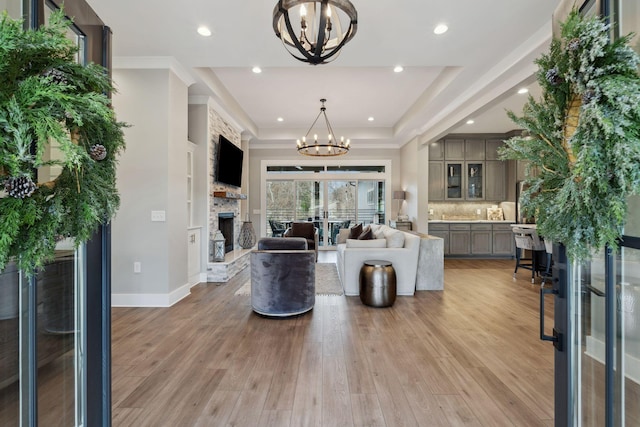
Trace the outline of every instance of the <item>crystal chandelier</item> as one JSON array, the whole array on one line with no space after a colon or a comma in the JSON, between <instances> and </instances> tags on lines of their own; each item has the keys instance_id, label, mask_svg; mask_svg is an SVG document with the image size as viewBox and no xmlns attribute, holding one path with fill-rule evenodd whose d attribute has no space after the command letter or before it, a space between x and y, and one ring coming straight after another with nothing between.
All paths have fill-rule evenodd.
<instances>
[{"instance_id":1,"label":"crystal chandelier","mask_svg":"<svg viewBox=\"0 0 640 427\"><path fill-rule=\"evenodd\" d=\"M319 113L307 132L303 138L297 140L297 148L298 152L304 155L311 156L325 157L326 156L337 156L345 154L350 150L350 141L348 138L345 143L344 137L341 137L339 142L333 142L334 133L326 114L326 109L325 105L326 99L319 99L322 104ZM314 134L313 139L314 139L313 143L307 143L307 138L321 115L324 116L328 134L328 143L322 143L318 142L318 135Z\"/></svg>"},{"instance_id":2,"label":"crystal chandelier","mask_svg":"<svg viewBox=\"0 0 640 427\"><path fill-rule=\"evenodd\" d=\"M357 30L357 12L349 0L318 0L314 1L296 0L279 0L273 11L273 28L277 37L281 39L284 45L292 56L301 61L315 65L329 62L335 59L340 50L355 34ZM298 10L299 26L295 18L293 10Z\"/></svg>"}]
</instances>

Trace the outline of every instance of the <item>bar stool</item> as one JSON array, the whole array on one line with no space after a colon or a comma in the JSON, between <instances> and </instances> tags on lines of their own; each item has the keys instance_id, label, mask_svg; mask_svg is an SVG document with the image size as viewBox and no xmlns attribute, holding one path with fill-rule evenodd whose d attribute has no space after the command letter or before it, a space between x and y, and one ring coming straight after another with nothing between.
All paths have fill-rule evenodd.
<instances>
[{"instance_id":1,"label":"bar stool","mask_svg":"<svg viewBox=\"0 0 640 427\"><path fill-rule=\"evenodd\" d=\"M513 227L516 250L516 264L513 276L515 280L518 268L522 268L531 270L531 283L535 283L535 274L538 269L537 260L537 252L544 251L545 249L544 243L537 234L536 230L532 228L527 228ZM523 257L523 250L527 250L531 251L531 257L529 258Z\"/></svg>"}]
</instances>

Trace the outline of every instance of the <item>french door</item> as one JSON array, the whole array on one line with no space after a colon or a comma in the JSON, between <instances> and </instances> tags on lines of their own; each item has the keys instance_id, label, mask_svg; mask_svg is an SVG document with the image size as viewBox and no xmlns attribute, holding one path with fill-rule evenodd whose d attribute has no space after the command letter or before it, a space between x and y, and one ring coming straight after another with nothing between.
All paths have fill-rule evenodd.
<instances>
[{"instance_id":1,"label":"french door","mask_svg":"<svg viewBox=\"0 0 640 427\"><path fill-rule=\"evenodd\" d=\"M0 425L9 427L20 426L107 426L111 424L110 377L110 228L103 224L88 242L75 249L74 243L64 240L56 245L55 257L32 277L25 277L12 262L0 273ZM83 64L90 61L109 67L109 52L110 32L93 13L84 0L66 0L64 6L66 15L76 17L67 35L80 47L76 61ZM10 0L4 3L7 11L13 19L25 17L25 28L33 28L46 23L50 13L61 5L62 1L36 0ZM53 180L60 172L54 167L49 166L37 169L38 182ZM42 155L51 160L60 155L55 146Z\"/></svg>"},{"instance_id":2,"label":"french door","mask_svg":"<svg viewBox=\"0 0 640 427\"><path fill-rule=\"evenodd\" d=\"M267 236L279 236L278 227L287 227L292 221L312 221L318 229L319 235L319 246L325 248L334 247L337 242L337 236L340 228L347 228L358 223L384 223L385 217L385 185L384 181L362 179L292 180L282 180L276 179L267 181L265 194L266 202Z\"/></svg>"},{"instance_id":3,"label":"french door","mask_svg":"<svg viewBox=\"0 0 640 427\"><path fill-rule=\"evenodd\" d=\"M541 322L541 338L555 342L555 426L616 427L640 425L640 195L630 198L630 208L624 237L617 251L606 250L596 254L587 262L578 264L567 259L561 246L554 247L554 277L553 288L541 290L541 319L543 315L545 294L555 294L554 325L552 334L544 330L544 322Z\"/></svg>"}]
</instances>

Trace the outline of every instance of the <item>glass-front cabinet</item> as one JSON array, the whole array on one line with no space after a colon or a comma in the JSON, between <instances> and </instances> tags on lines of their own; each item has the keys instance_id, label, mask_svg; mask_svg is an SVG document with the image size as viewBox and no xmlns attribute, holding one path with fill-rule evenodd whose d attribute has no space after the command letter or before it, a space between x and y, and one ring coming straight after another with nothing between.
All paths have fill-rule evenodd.
<instances>
[{"instance_id":1,"label":"glass-front cabinet","mask_svg":"<svg viewBox=\"0 0 640 427\"><path fill-rule=\"evenodd\" d=\"M484 162L446 162L446 182L447 188L445 200L484 200Z\"/></svg>"},{"instance_id":2,"label":"glass-front cabinet","mask_svg":"<svg viewBox=\"0 0 640 427\"><path fill-rule=\"evenodd\" d=\"M446 200L463 200L463 179L462 170L463 164L459 162L453 163L447 161L446 171L447 175L446 184L447 182Z\"/></svg>"},{"instance_id":3,"label":"glass-front cabinet","mask_svg":"<svg viewBox=\"0 0 640 427\"><path fill-rule=\"evenodd\" d=\"M484 199L484 162L466 162L466 200L479 200Z\"/></svg>"}]
</instances>

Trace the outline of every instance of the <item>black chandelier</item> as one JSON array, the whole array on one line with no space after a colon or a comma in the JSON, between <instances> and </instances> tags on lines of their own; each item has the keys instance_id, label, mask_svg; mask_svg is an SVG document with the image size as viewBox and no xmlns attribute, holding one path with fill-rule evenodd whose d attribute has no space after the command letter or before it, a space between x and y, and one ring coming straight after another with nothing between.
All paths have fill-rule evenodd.
<instances>
[{"instance_id":1,"label":"black chandelier","mask_svg":"<svg viewBox=\"0 0 640 427\"><path fill-rule=\"evenodd\" d=\"M326 63L335 59L340 50L355 34L357 30L357 11L349 0L317 0L313 1L297 0L279 0L273 11L273 28L278 38L280 38L291 55L301 61L310 63L314 65ZM300 20L299 25L290 15L294 8L298 10Z\"/></svg>"},{"instance_id":2,"label":"black chandelier","mask_svg":"<svg viewBox=\"0 0 640 427\"><path fill-rule=\"evenodd\" d=\"M325 157L326 156L337 156L345 154L350 150L350 141L348 138L345 143L344 137L341 137L340 142L333 142L334 133L326 114L326 108L324 104L327 99L319 99L322 104L319 113L307 132L303 138L297 140L297 148L298 152L304 155L311 156ZM318 143L318 134L314 134L314 139L313 143L307 143L307 137L322 114L324 117L328 135L328 143Z\"/></svg>"}]
</instances>

